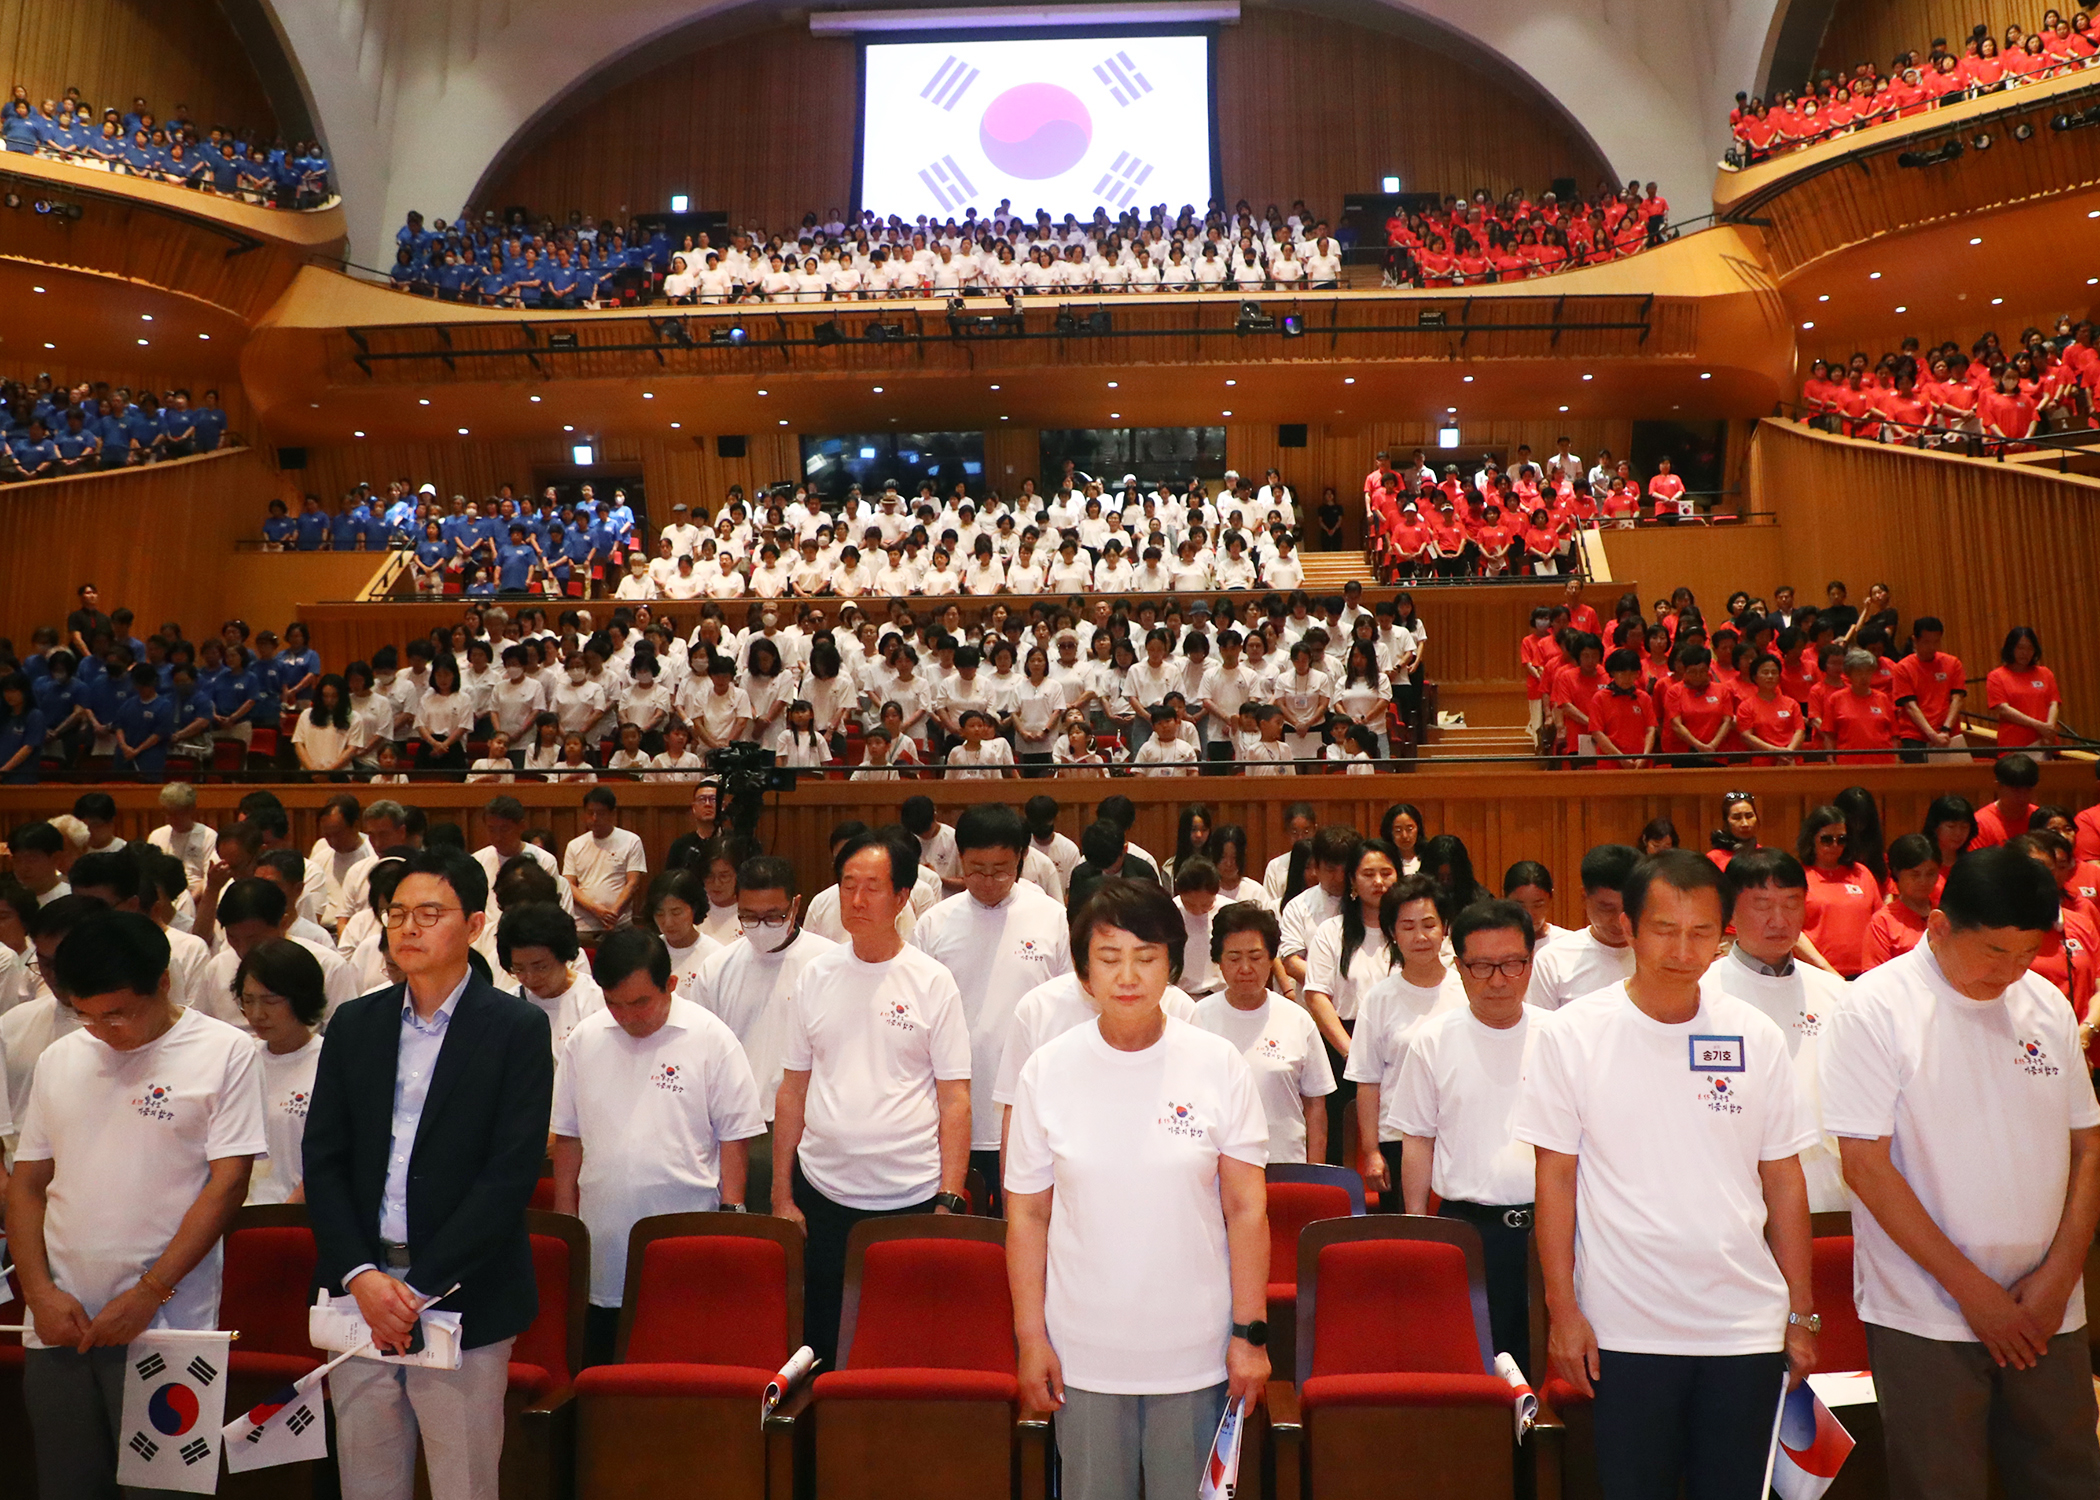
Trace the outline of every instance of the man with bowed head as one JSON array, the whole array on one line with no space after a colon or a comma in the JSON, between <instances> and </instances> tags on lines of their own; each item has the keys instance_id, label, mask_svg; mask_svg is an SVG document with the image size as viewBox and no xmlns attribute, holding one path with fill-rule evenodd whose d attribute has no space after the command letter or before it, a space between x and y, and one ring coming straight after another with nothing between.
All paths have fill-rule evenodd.
<instances>
[{"instance_id":1,"label":"man with bowed head","mask_svg":"<svg viewBox=\"0 0 2100 1500\"><path fill-rule=\"evenodd\" d=\"M848 1236L863 1219L903 1213L964 1213L971 1130L971 1042L956 982L938 961L903 942L894 923L909 902L918 873L919 841L899 826L864 832L841 845L834 857L840 917L849 941L810 961L797 982L787 1014L782 1078L776 1101L772 1164L774 1213L805 1226L805 1340L828 1365L835 1362Z\"/></svg>"},{"instance_id":2,"label":"man with bowed head","mask_svg":"<svg viewBox=\"0 0 2100 1500\"><path fill-rule=\"evenodd\" d=\"M554 1076L550 1024L541 1008L496 989L470 969L469 952L484 927L488 884L480 865L461 849L415 851L383 915L390 956L406 980L345 1004L330 1022L318 1066L305 1137L305 1183L317 1251L314 1290L351 1293L383 1352L407 1347L423 1298L446 1293L435 1309L461 1314L462 1362L456 1371L352 1360L330 1378L344 1500L407 1500L414 1492L419 1437L433 1500L478 1500L496 1494L510 1348L538 1312L536 1279L525 1217L547 1146Z\"/></svg>"},{"instance_id":3,"label":"man with bowed head","mask_svg":"<svg viewBox=\"0 0 2100 1500\"><path fill-rule=\"evenodd\" d=\"M1593 1398L1598 1478L1612 1500L1674 1500L1688 1475L1699 1474L1697 1494L1750 1497L1760 1486L1783 1385L1799 1382L1816 1363L1809 1202L1798 1154L1817 1142L1816 1124L1799 1099L1785 1038L1764 1013L1703 981L1731 916L1731 892L1712 862L1686 851L1664 851L1637 864L1622 890L1635 967L1630 977L1563 1005L1532 1039L1516 1110L1513 1134L1536 1151L1535 1232L1550 1318L1550 1372Z\"/></svg>"},{"instance_id":4,"label":"man with bowed head","mask_svg":"<svg viewBox=\"0 0 2100 1500\"><path fill-rule=\"evenodd\" d=\"M2058 924L2059 892L2046 865L2003 845L1958 858L1917 946L1855 980L1823 1046L1821 1065L1825 1126L1838 1137L1845 1179L1854 1198L1855 1296L1868 1341L1885 1431L1891 1495L1922 1500L1981 1500L1993 1462L2008 1495L2054 1500L2100 1494L2100 1457L2081 1274L2100 1213L2100 1109L2078 1040L2077 1019L2051 984L2027 971L2040 945Z\"/></svg>"}]
</instances>

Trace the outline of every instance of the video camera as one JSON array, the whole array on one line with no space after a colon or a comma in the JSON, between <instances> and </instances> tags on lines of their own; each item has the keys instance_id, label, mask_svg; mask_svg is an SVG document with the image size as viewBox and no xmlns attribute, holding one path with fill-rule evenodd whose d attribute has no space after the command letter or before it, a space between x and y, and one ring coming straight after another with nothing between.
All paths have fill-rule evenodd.
<instances>
[{"instance_id":1,"label":"video camera","mask_svg":"<svg viewBox=\"0 0 2100 1500\"><path fill-rule=\"evenodd\" d=\"M755 744L741 742L709 750L707 764L718 780L720 802L726 809L731 829L741 837L754 837L763 808L764 796L769 792L791 792L798 782L795 769L778 767L776 753Z\"/></svg>"}]
</instances>

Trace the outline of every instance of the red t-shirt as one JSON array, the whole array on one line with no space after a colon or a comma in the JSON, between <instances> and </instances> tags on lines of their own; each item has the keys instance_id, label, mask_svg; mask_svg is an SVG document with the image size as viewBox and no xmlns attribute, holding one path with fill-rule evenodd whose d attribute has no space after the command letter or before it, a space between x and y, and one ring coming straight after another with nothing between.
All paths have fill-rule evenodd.
<instances>
[{"instance_id":1,"label":"red t-shirt","mask_svg":"<svg viewBox=\"0 0 2100 1500\"><path fill-rule=\"evenodd\" d=\"M2060 698L2055 677L2049 668L2037 663L2023 670L2002 666L1991 670L1986 679L1987 705L1993 708L2008 705L2032 718L2047 720L2050 709ZM2039 734L2026 726L2002 720L1997 728L1999 749L2019 748L2037 743Z\"/></svg>"},{"instance_id":2,"label":"red t-shirt","mask_svg":"<svg viewBox=\"0 0 2100 1500\"><path fill-rule=\"evenodd\" d=\"M1538 675L1525 672L1527 700L1543 700L1547 695L1550 677L1565 659L1558 645L1549 634L1545 636L1528 635L1520 639L1520 662L1525 666L1538 668Z\"/></svg>"},{"instance_id":3,"label":"red t-shirt","mask_svg":"<svg viewBox=\"0 0 2100 1500\"><path fill-rule=\"evenodd\" d=\"M1558 674L1551 691L1555 706L1570 706L1587 716L1592 705L1591 701L1600 687L1608 684L1609 679L1599 667L1587 673L1580 672L1572 665L1565 665ZM1562 753L1575 753L1578 737L1591 733L1587 725L1570 716L1565 718L1562 736Z\"/></svg>"},{"instance_id":4,"label":"red t-shirt","mask_svg":"<svg viewBox=\"0 0 2100 1500\"><path fill-rule=\"evenodd\" d=\"M1866 966L1864 954L1865 935L1876 913L1882 909L1882 893L1876 877L1863 865L1856 864L1832 870L1808 869L1807 916L1804 931L1819 952L1846 978L1855 978Z\"/></svg>"},{"instance_id":5,"label":"red t-shirt","mask_svg":"<svg viewBox=\"0 0 2100 1500\"><path fill-rule=\"evenodd\" d=\"M1958 659L1946 652L1937 652L1929 662L1917 654L1899 660L1891 668L1891 697L1899 708L1908 699L1914 699L1930 724L1937 730L1945 723L1955 692L1967 693L1965 670ZM1906 737L1916 730L1905 713L1901 731Z\"/></svg>"},{"instance_id":6,"label":"red t-shirt","mask_svg":"<svg viewBox=\"0 0 2100 1500\"><path fill-rule=\"evenodd\" d=\"M1711 742L1717 733L1723 736L1715 752L1725 750L1733 736L1733 696L1724 684L1712 680L1704 690L1695 690L1687 683L1677 680L1660 689L1661 715L1667 748L1676 753L1692 752L1692 747L1669 727L1673 720L1681 720L1686 730L1703 742Z\"/></svg>"},{"instance_id":7,"label":"red t-shirt","mask_svg":"<svg viewBox=\"0 0 2100 1500\"><path fill-rule=\"evenodd\" d=\"M1994 800L1976 809L1975 818L1976 835L1969 846L1971 850L1991 847L2008 842L2011 838L2027 831L2027 824L2034 805L2030 802L2018 810L2009 819Z\"/></svg>"},{"instance_id":8,"label":"red t-shirt","mask_svg":"<svg viewBox=\"0 0 2100 1500\"><path fill-rule=\"evenodd\" d=\"M1648 695L1637 688L1623 694L1608 682L1593 695L1589 709L1592 720L1592 733L1606 734L1617 749L1634 754L1642 753L1647 744L1647 732L1657 726L1655 708ZM1597 762L1600 769L1618 769L1623 763L1614 759L1604 759Z\"/></svg>"},{"instance_id":9,"label":"red t-shirt","mask_svg":"<svg viewBox=\"0 0 2100 1500\"><path fill-rule=\"evenodd\" d=\"M1832 737L1836 748L1842 751L1893 751L1895 742L1895 711L1886 693L1872 688L1863 698L1848 685L1843 689L1829 693L1824 700L1823 732ZM1891 753L1847 755L1843 764L1894 764L1897 757Z\"/></svg>"},{"instance_id":10,"label":"red t-shirt","mask_svg":"<svg viewBox=\"0 0 2100 1500\"><path fill-rule=\"evenodd\" d=\"M2096 987L2096 965L2100 965L2100 931L2087 915L2066 907L2061 914L2061 930L2046 933L2030 965L2030 973L2049 981L2069 1000L2079 1018L2085 1016Z\"/></svg>"},{"instance_id":11,"label":"red t-shirt","mask_svg":"<svg viewBox=\"0 0 2100 1500\"><path fill-rule=\"evenodd\" d=\"M2075 814L2074 820L2075 832L2074 844L2076 857L2083 861L2100 860L2100 802Z\"/></svg>"},{"instance_id":12,"label":"red t-shirt","mask_svg":"<svg viewBox=\"0 0 2100 1500\"><path fill-rule=\"evenodd\" d=\"M1868 926L1863 943L1863 961L1865 969L1871 969L1909 951L1920 941L1926 931L1926 918L1919 915L1899 899L1888 902L1874 916Z\"/></svg>"},{"instance_id":13,"label":"red t-shirt","mask_svg":"<svg viewBox=\"0 0 2100 1500\"><path fill-rule=\"evenodd\" d=\"M1753 689L1738 696L1735 708L1735 721L1739 733L1755 736L1769 744L1783 746L1789 744L1806 723L1800 704L1782 691L1768 702ZM1774 756L1755 756L1752 764L1769 765L1774 763Z\"/></svg>"}]
</instances>

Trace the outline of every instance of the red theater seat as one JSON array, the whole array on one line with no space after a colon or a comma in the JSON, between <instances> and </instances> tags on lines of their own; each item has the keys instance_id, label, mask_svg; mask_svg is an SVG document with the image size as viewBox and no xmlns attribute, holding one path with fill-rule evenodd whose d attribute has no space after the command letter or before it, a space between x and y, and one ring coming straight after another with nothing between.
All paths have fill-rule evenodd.
<instances>
[{"instance_id":1,"label":"red theater seat","mask_svg":"<svg viewBox=\"0 0 2100 1500\"><path fill-rule=\"evenodd\" d=\"M1298 1242L1304 1227L1320 1220L1349 1217L1365 1213L1365 1192L1360 1174L1351 1169L1321 1164L1274 1164L1266 1169L1267 1209L1271 1243L1267 1296L1272 1368L1287 1374L1295 1370L1295 1308Z\"/></svg>"},{"instance_id":2,"label":"red theater seat","mask_svg":"<svg viewBox=\"0 0 2100 1500\"><path fill-rule=\"evenodd\" d=\"M511 1351L506 1398L506 1431L499 1478L502 1500L549 1500L567 1493L573 1464L574 1416L572 1382L580 1365L589 1280L590 1249L588 1232L579 1218L528 1208L527 1219L538 1290L538 1311L533 1323L517 1337Z\"/></svg>"},{"instance_id":3,"label":"red theater seat","mask_svg":"<svg viewBox=\"0 0 2100 1500\"><path fill-rule=\"evenodd\" d=\"M576 1378L578 1500L692 1491L704 1476L704 1494L727 1497L783 1496L792 1489L797 1425L792 1416L778 1417L762 1433L755 1417L767 1383L802 1341L803 1241L800 1230L783 1219L720 1213L692 1213L651 1217L636 1224L629 1239L617 1363L587 1369Z\"/></svg>"},{"instance_id":4,"label":"red theater seat","mask_svg":"<svg viewBox=\"0 0 2100 1500\"><path fill-rule=\"evenodd\" d=\"M1270 1390L1278 1494L1305 1494L1333 1500L1389 1495L1399 1474L1411 1495L1470 1497L1510 1494L1515 1479L1510 1389L1492 1370L1483 1264L1478 1234L1470 1225L1431 1217L1382 1215L1319 1221L1302 1230L1298 1247L1295 1391L1278 1381Z\"/></svg>"},{"instance_id":5,"label":"red theater seat","mask_svg":"<svg viewBox=\"0 0 2100 1500\"><path fill-rule=\"evenodd\" d=\"M849 1241L837 1372L819 1375L810 1397L815 1426L814 1491L828 1500L857 1500L908 1494L934 1500L1047 1495L1048 1423L1041 1415L1020 1411L1002 1220L962 1216L912 1215L857 1224Z\"/></svg>"},{"instance_id":6,"label":"red theater seat","mask_svg":"<svg viewBox=\"0 0 2100 1500\"><path fill-rule=\"evenodd\" d=\"M226 1407L229 1414L247 1409L317 1367L327 1356L307 1343L308 1307L317 1253L304 1204L245 1206L236 1214L225 1236L219 1327L240 1333L230 1350ZM317 1474L333 1465L314 1461L223 1476L220 1494L247 1500L277 1497L305 1499L317 1493ZM319 1486L324 1493L333 1483L332 1473Z\"/></svg>"}]
</instances>

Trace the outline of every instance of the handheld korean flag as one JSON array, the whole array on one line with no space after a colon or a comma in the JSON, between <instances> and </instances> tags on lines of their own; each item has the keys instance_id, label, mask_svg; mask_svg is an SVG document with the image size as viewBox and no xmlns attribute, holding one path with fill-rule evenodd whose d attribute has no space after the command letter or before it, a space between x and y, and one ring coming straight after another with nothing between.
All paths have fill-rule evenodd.
<instances>
[{"instance_id":1,"label":"handheld korean flag","mask_svg":"<svg viewBox=\"0 0 2100 1500\"><path fill-rule=\"evenodd\" d=\"M326 1458L327 1447L322 1380L336 1367L353 1356L356 1351L346 1351L225 1424L221 1432L228 1471L235 1473L277 1465Z\"/></svg>"},{"instance_id":2,"label":"handheld korean flag","mask_svg":"<svg viewBox=\"0 0 2100 1500\"><path fill-rule=\"evenodd\" d=\"M1538 1400L1512 1356L1504 1351L1495 1356L1494 1370L1511 1388L1515 1434L1516 1441L1521 1443L1536 1424L1539 1406Z\"/></svg>"},{"instance_id":3,"label":"handheld korean flag","mask_svg":"<svg viewBox=\"0 0 2100 1500\"><path fill-rule=\"evenodd\" d=\"M1812 1388L1805 1383L1789 1392L1782 1403L1772 1457L1770 1488L1781 1500L1819 1500L1830 1488L1855 1441Z\"/></svg>"},{"instance_id":4,"label":"handheld korean flag","mask_svg":"<svg viewBox=\"0 0 2100 1500\"><path fill-rule=\"evenodd\" d=\"M811 1347L804 1344L771 1379L762 1397L761 1412L761 1427L785 1398L813 1373L820 1360Z\"/></svg>"},{"instance_id":5,"label":"handheld korean flag","mask_svg":"<svg viewBox=\"0 0 2100 1500\"><path fill-rule=\"evenodd\" d=\"M230 1334L223 1332L150 1330L131 1342L127 1350L117 1483L121 1486L205 1493L216 1491Z\"/></svg>"},{"instance_id":6,"label":"handheld korean flag","mask_svg":"<svg viewBox=\"0 0 2100 1500\"><path fill-rule=\"evenodd\" d=\"M1235 1400L1226 1406L1199 1485L1197 1500L1232 1500L1236 1493L1243 1431L1243 1415L1241 1403Z\"/></svg>"}]
</instances>

